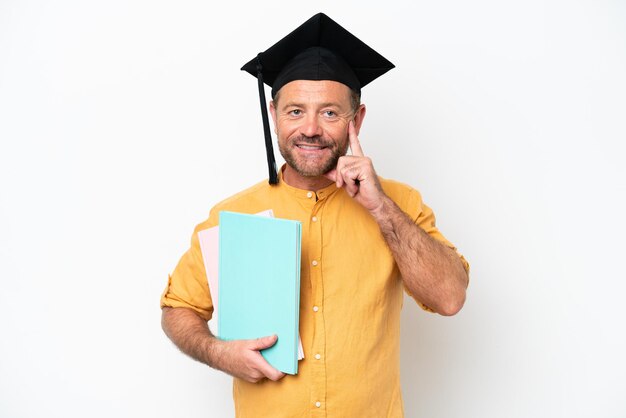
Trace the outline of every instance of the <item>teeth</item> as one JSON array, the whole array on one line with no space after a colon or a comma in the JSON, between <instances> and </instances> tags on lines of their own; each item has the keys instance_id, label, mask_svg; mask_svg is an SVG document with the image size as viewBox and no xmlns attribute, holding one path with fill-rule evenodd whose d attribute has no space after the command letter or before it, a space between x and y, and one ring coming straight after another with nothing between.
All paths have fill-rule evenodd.
<instances>
[{"instance_id":1,"label":"teeth","mask_svg":"<svg viewBox=\"0 0 626 418\"><path fill-rule=\"evenodd\" d=\"M298 145L298 147L299 147L306 150L318 150L324 147L318 146L312 146L302 145Z\"/></svg>"}]
</instances>

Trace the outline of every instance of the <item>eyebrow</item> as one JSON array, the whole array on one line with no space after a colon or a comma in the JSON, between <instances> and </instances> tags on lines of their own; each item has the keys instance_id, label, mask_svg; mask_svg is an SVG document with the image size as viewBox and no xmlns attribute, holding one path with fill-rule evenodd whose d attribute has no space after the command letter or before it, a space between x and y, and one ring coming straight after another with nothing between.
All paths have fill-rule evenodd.
<instances>
[{"instance_id":1,"label":"eyebrow","mask_svg":"<svg viewBox=\"0 0 626 418\"><path fill-rule=\"evenodd\" d=\"M297 107L303 107L303 105L299 103L295 102L286 102L280 107L285 108L294 106Z\"/></svg>"}]
</instances>

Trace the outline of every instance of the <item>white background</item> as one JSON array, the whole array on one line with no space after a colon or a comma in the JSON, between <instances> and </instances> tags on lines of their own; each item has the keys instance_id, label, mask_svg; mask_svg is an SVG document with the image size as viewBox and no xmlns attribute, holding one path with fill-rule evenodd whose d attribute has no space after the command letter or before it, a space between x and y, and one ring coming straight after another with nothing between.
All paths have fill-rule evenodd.
<instances>
[{"instance_id":1,"label":"white background","mask_svg":"<svg viewBox=\"0 0 626 418\"><path fill-rule=\"evenodd\" d=\"M419 189L438 217L438 226L469 260L473 269L466 307L452 319L426 314L407 298L402 317L402 383L407 417L439 418L470 417L625 417L626 344L623 301L626 290L624 260L626 170L623 163L626 134L626 5L618 1L492 1L332 2L301 3L256 2L244 5L239 2L115 0L105 2L0 0L0 417L232 417L231 379L181 355L161 332L158 302L168 274L186 249L194 225L205 219L212 204L267 176L255 79L238 68L318 11L324 11L398 66L363 91L368 114L359 138L381 176L402 180Z\"/></svg>"}]
</instances>

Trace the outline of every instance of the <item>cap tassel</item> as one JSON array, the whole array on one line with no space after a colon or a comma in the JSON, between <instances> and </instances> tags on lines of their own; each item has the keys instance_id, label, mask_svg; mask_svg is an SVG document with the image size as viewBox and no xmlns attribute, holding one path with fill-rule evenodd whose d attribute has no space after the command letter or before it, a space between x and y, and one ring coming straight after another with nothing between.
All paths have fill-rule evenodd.
<instances>
[{"instance_id":1,"label":"cap tassel","mask_svg":"<svg viewBox=\"0 0 626 418\"><path fill-rule=\"evenodd\" d=\"M257 54L257 76L259 93L262 117L265 140L267 158L269 175L269 184L272 185L278 184L278 178L276 165L268 117L262 72L262 67L260 59L261 53Z\"/></svg>"}]
</instances>

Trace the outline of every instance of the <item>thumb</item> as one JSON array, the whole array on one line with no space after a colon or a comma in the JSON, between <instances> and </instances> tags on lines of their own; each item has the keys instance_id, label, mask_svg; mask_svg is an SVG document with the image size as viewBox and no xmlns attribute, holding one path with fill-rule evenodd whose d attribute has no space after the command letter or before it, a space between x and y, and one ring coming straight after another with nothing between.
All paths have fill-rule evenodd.
<instances>
[{"instance_id":1,"label":"thumb","mask_svg":"<svg viewBox=\"0 0 626 418\"><path fill-rule=\"evenodd\" d=\"M331 169L331 170L323 174L323 176L332 181L334 182L338 181L336 180L337 176L337 172L336 169Z\"/></svg>"},{"instance_id":2,"label":"thumb","mask_svg":"<svg viewBox=\"0 0 626 418\"><path fill-rule=\"evenodd\" d=\"M252 340L251 348L255 350L260 350L268 348L274 345L278 339L277 335L273 334L275 335L267 336L263 337Z\"/></svg>"}]
</instances>

